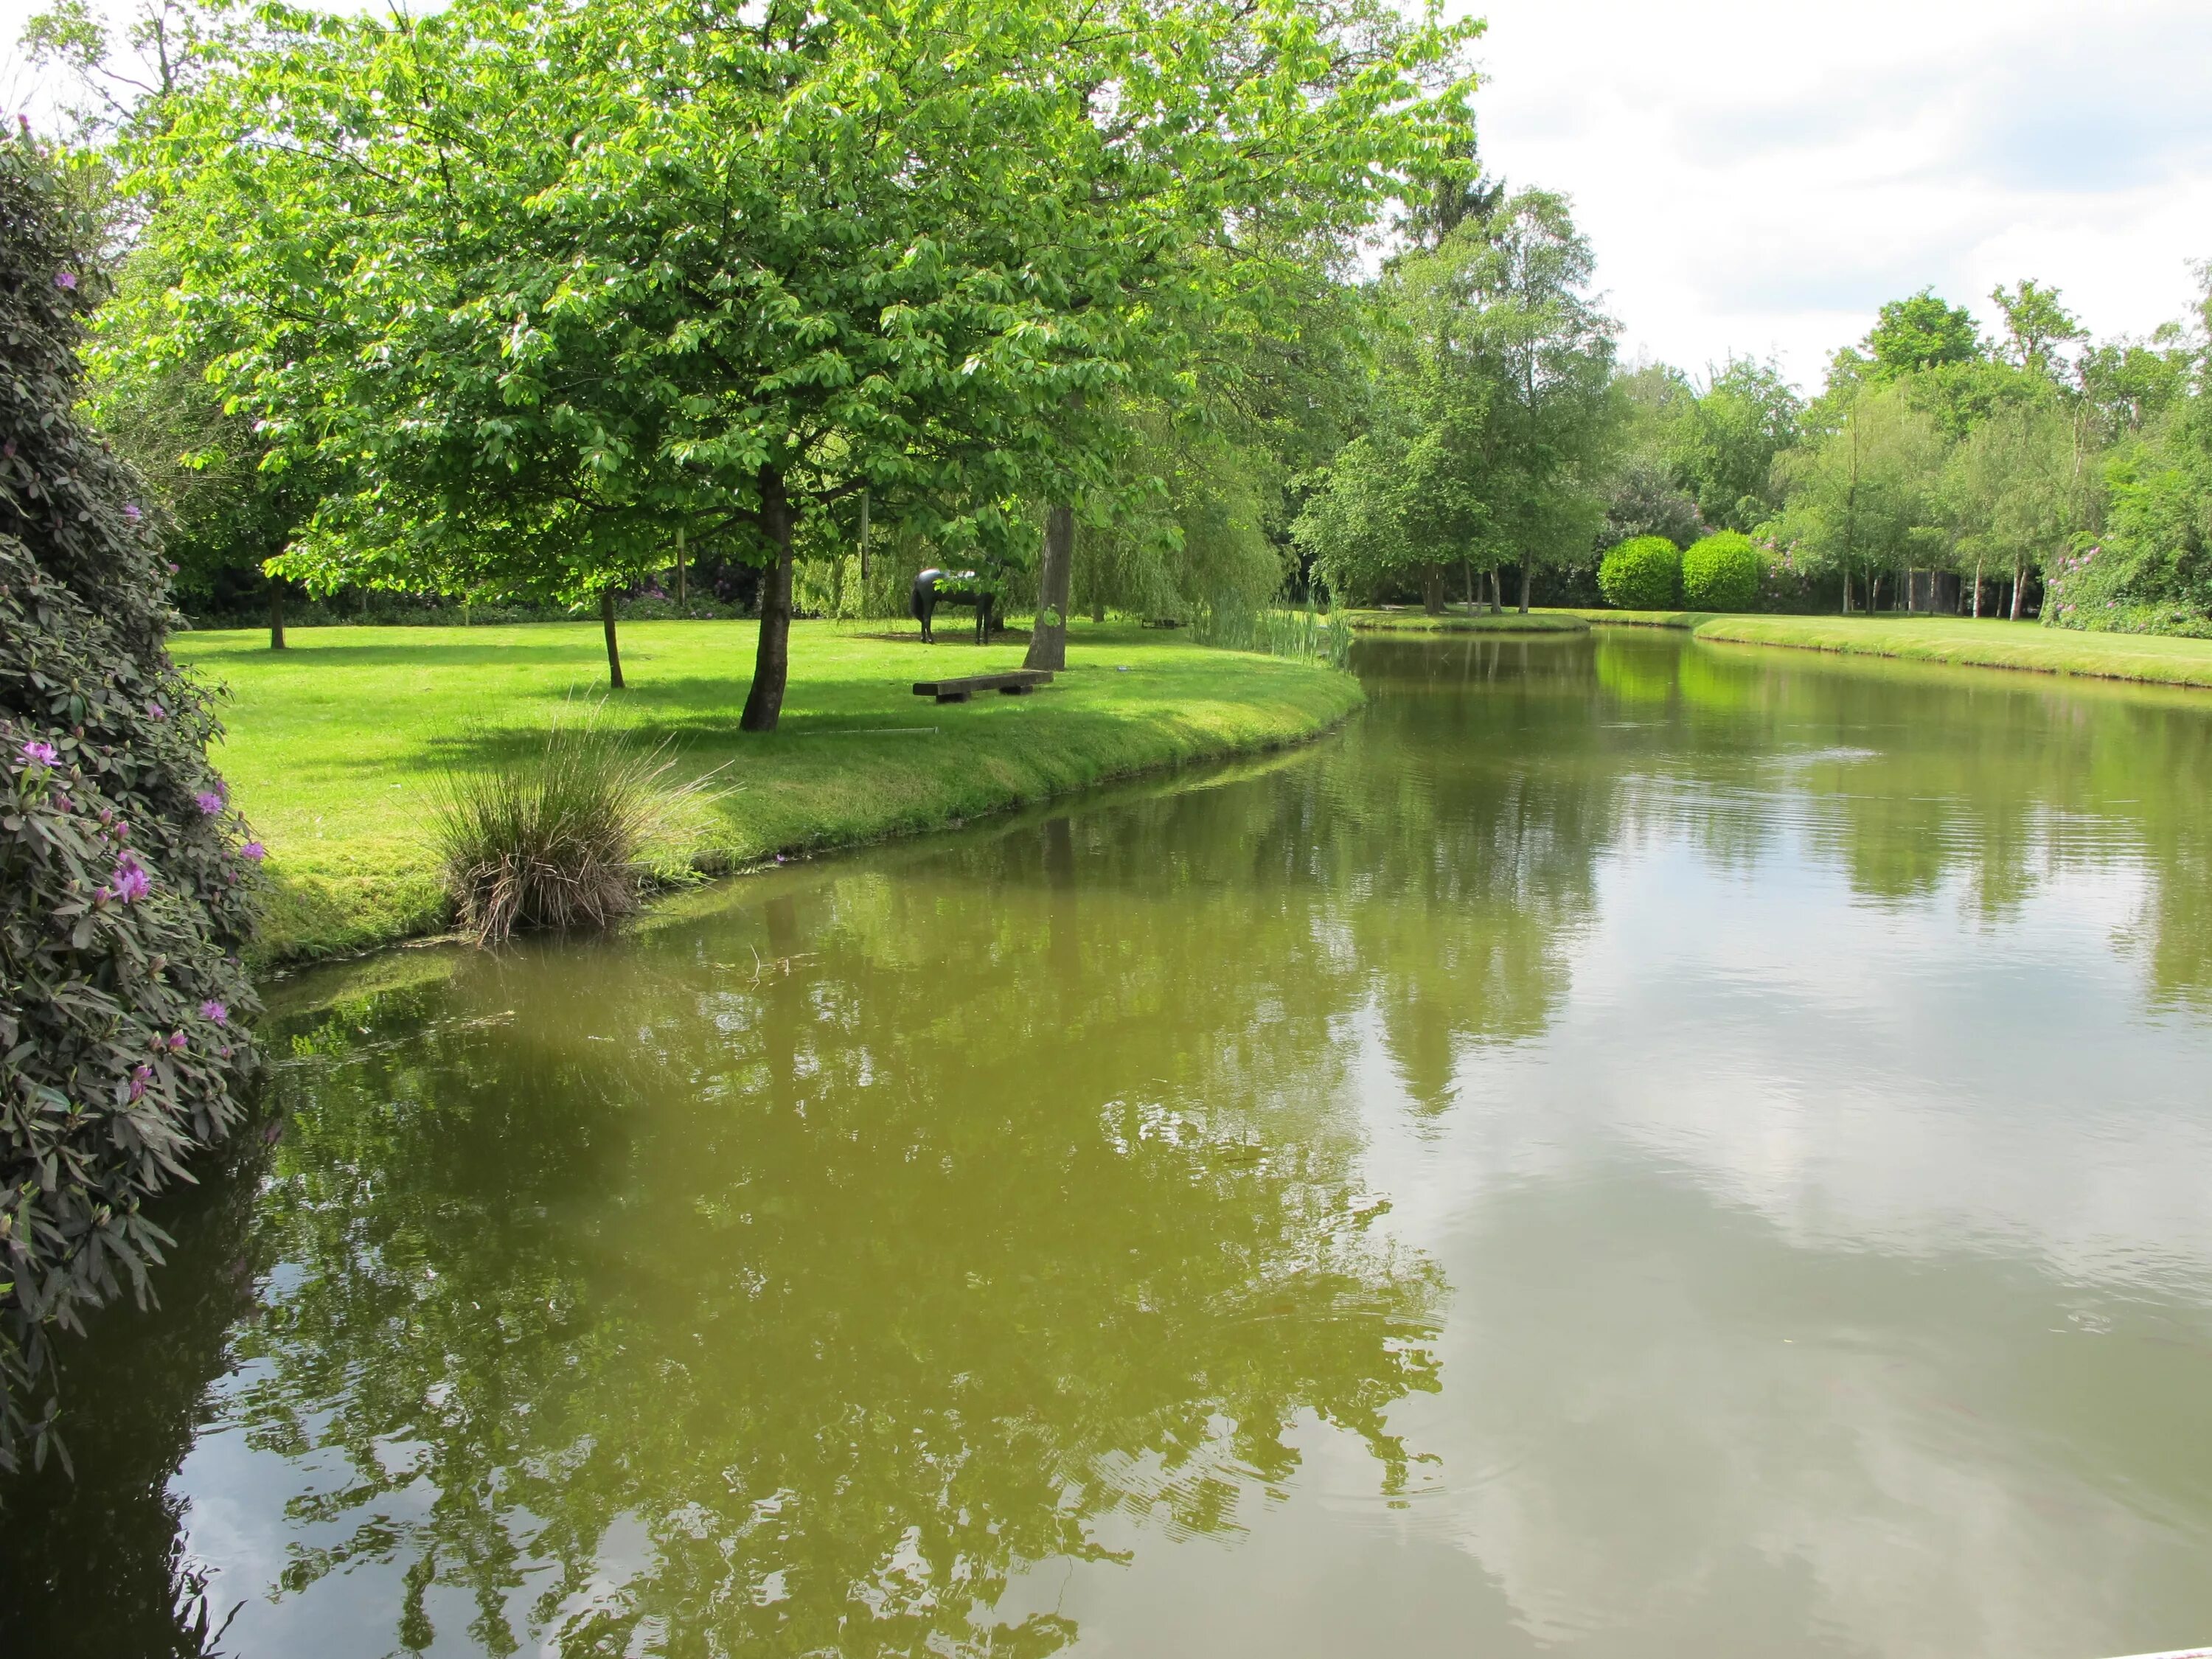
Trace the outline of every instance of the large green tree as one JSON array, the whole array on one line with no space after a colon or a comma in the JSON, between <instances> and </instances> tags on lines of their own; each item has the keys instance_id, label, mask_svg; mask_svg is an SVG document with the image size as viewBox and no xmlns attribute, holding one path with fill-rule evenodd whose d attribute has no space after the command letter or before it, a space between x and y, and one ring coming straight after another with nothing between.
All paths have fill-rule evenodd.
<instances>
[{"instance_id":1,"label":"large green tree","mask_svg":"<svg viewBox=\"0 0 2212 1659\"><path fill-rule=\"evenodd\" d=\"M179 336L218 331L239 343L216 370L292 459L327 468L333 495L281 568L314 584L531 586L580 598L664 562L674 529L763 568L758 651L742 724L773 728L787 682L793 556L808 531L864 490L887 520L992 518L1024 491L1064 501L1101 469L1106 406L1152 356L1143 304L1182 292L1191 244L1273 198L1349 199L1382 190L1401 151L1460 120L1456 84L1425 97L1417 73L1442 63L1462 33L1425 21L1346 62L1381 13L1323 14L1311 6L897 0L827 9L642 0L580 10L465 1L422 21L295 19L292 38L194 99L147 157L166 200L158 229L185 276L167 297Z\"/></svg>"},{"instance_id":2,"label":"large green tree","mask_svg":"<svg viewBox=\"0 0 2212 1659\"><path fill-rule=\"evenodd\" d=\"M1930 417L1914 406L1905 387L1892 383L1860 386L1841 407L1832 428L1778 459L1777 477L1787 505L1771 528L1775 538L1796 549L1803 568L1840 578L1843 609L1851 610L1855 594L1866 610L1879 606L1881 582L1889 573L1932 562L1948 549L1940 487L1945 452L1942 435Z\"/></svg>"},{"instance_id":3,"label":"large green tree","mask_svg":"<svg viewBox=\"0 0 2212 1659\"><path fill-rule=\"evenodd\" d=\"M1613 384L1613 326L1587 295L1594 262L1561 197L1528 190L1448 233L1436 248L1404 258L1386 280L1382 301L1393 329L1375 428L1340 453L1298 522L1297 534L1333 590L1356 595L1417 580L1431 610L1440 608L1448 571L1484 572L1493 584L1502 567L1518 565L1525 609L1533 568L1588 553L1604 513L1607 460L1624 406Z\"/></svg>"}]
</instances>

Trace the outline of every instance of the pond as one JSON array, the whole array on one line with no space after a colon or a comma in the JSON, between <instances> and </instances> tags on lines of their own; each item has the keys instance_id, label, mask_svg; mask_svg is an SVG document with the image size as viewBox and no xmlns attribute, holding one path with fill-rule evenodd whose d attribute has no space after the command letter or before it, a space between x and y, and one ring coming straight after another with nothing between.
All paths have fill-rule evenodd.
<instances>
[{"instance_id":1,"label":"pond","mask_svg":"<svg viewBox=\"0 0 2212 1659\"><path fill-rule=\"evenodd\" d=\"M1362 647L1369 708L1317 746L725 884L617 941L389 957L343 1001L280 1026L282 1127L180 1206L159 1310L105 1319L70 1360L76 1479L23 1482L0 1513L0 1622L27 1655L193 1653L227 1618L228 1653L671 1655L1979 1654L2085 1659L2212 1640L2212 699L1994 673L1911 669L1621 630L1565 640L1462 639Z\"/></svg>"}]
</instances>

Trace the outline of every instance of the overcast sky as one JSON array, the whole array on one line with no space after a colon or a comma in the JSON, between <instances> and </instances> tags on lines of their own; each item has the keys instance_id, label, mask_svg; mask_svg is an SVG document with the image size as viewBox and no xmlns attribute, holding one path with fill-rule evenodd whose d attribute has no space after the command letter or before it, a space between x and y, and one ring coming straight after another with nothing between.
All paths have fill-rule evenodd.
<instances>
[{"instance_id":1,"label":"overcast sky","mask_svg":"<svg viewBox=\"0 0 2212 1659\"><path fill-rule=\"evenodd\" d=\"M1480 53L1489 79L1480 100L1486 155L1510 183L1560 189L1574 198L1629 357L1644 352L1698 371L1735 353L1775 356L1800 381L1816 381L1830 351L1863 335L1881 302L1929 286L1994 323L1988 290L2027 276L2054 284L2099 336L2142 332L2186 312L2196 289L2188 262L2212 257L2212 0L1474 0L1491 26ZM38 0L0 1L0 101L11 109L45 101L11 45Z\"/></svg>"},{"instance_id":2,"label":"overcast sky","mask_svg":"<svg viewBox=\"0 0 2212 1659\"><path fill-rule=\"evenodd\" d=\"M1778 356L1793 377L1814 381L1832 349L1863 335L1881 302L1929 286L1994 325L1990 289L2027 276L2054 284L2096 334L2141 333L2186 312L2197 288L2188 262L2212 257L2212 0L1854 0L1850 5L1796 0L1493 0L1471 8L1491 21L1480 56L1491 78L1480 100L1486 156L1509 181L1565 191L1591 240L1625 347L1698 370L1733 352Z\"/></svg>"}]
</instances>

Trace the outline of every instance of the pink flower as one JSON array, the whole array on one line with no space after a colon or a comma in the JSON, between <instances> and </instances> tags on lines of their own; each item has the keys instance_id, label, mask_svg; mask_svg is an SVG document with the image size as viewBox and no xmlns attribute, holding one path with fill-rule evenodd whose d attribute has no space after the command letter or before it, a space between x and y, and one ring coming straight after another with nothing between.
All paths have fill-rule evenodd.
<instances>
[{"instance_id":1,"label":"pink flower","mask_svg":"<svg viewBox=\"0 0 2212 1659\"><path fill-rule=\"evenodd\" d=\"M139 523L143 518L142 509L135 503L127 502L123 505L122 512L126 520L134 525ZM173 565L170 568L174 570Z\"/></svg>"},{"instance_id":2,"label":"pink flower","mask_svg":"<svg viewBox=\"0 0 2212 1659\"><path fill-rule=\"evenodd\" d=\"M77 286L77 278L74 272L65 270L56 272L53 281L56 287L65 291L74 291Z\"/></svg>"},{"instance_id":3,"label":"pink flower","mask_svg":"<svg viewBox=\"0 0 2212 1659\"><path fill-rule=\"evenodd\" d=\"M52 744L42 741L26 741L21 747L21 753L25 759L39 766L51 768L56 765L58 752Z\"/></svg>"},{"instance_id":4,"label":"pink flower","mask_svg":"<svg viewBox=\"0 0 2212 1659\"><path fill-rule=\"evenodd\" d=\"M182 1051L187 1045L187 1039L185 1033L179 1030L171 1034L167 1042L167 1048L172 1051Z\"/></svg>"},{"instance_id":5,"label":"pink flower","mask_svg":"<svg viewBox=\"0 0 2212 1659\"><path fill-rule=\"evenodd\" d=\"M149 714L155 719L167 719L167 712L159 702L149 701L148 708Z\"/></svg>"},{"instance_id":6,"label":"pink flower","mask_svg":"<svg viewBox=\"0 0 2212 1659\"><path fill-rule=\"evenodd\" d=\"M249 841L240 848L240 854L250 861L259 863L265 856L265 847L258 841Z\"/></svg>"},{"instance_id":7,"label":"pink flower","mask_svg":"<svg viewBox=\"0 0 2212 1659\"><path fill-rule=\"evenodd\" d=\"M228 1011L226 1005L218 1000L210 1000L201 1005L200 1011L201 1016L218 1026L227 1023Z\"/></svg>"},{"instance_id":8,"label":"pink flower","mask_svg":"<svg viewBox=\"0 0 2212 1659\"><path fill-rule=\"evenodd\" d=\"M134 854L126 850L119 856L114 873L108 886L103 891L128 903L145 897L151 890L150 878Z\"/></svg>"},{"instance_id":9,"label":"pink flower","mask_svg":"<svg viewBox=\"0 0 2212 1659\"><path fill-rule=\"evenodd\" d=\"M221 812L226 805L224 796L219 791L203 791L196 795L195 799L199 810L204 814L211 816Z\"/></svg>"},{"instance_id":10,"label":"pink flower","mask_svg":"<svg viewBox=\"0 0 2212 1659\"><path fill-rule=\"evenodd\" d=\"M143 1097L153 1074L150 1066L142 1064L134 1068L129 1091L129 1100L136 1102Z\"/></svg>"}]
</instances>

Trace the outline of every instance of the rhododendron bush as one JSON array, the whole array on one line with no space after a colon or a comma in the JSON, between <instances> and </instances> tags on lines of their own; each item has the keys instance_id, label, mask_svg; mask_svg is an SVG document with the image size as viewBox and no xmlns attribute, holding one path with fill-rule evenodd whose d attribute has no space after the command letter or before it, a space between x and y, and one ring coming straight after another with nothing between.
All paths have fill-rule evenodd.
<instances>
[{"instance_id":1,"label":"rhododendron bush","mask_svg":"<svg viewBox=\"0 0 2212 1659\"><path fill-rule=\"evenodd\" d=\"M254 1004L238 954L250 930L257 855L205 755L218 730L208 695L177 670L164 644L173 618L159 538L130 475L74 413L82 392L77 343L100 284L87 255L96 228L70 204L34 143L0 139L0 1469L55 1444L52 1340L127 1285L143 1297L167 1239L144 1206L238 1123L252 1050L239 1020Z\"/></svg>"}]
</instances>

